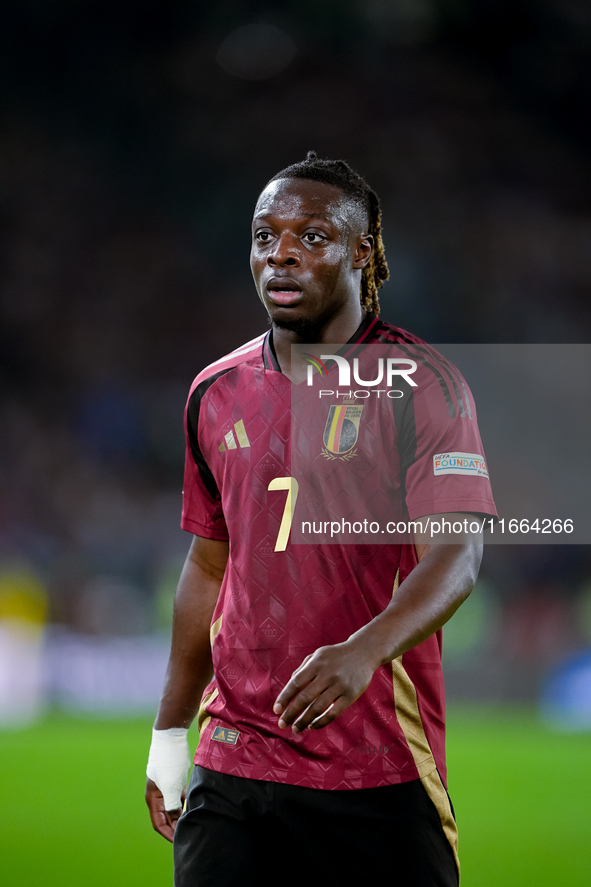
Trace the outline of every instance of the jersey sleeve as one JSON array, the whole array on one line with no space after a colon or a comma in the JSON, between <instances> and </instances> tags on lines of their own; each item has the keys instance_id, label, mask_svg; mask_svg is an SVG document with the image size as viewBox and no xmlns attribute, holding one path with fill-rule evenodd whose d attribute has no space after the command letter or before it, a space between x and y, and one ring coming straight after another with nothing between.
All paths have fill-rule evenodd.
<instances>
[{"instance_id":1,"label":"jersey sleeve","mask_svg":"<svg viewBox=\"0 0 591 887\"><path fill-rule=\"evenodd\" d=\"M438 355L430 355L424 358L417 386L407 403L399 432L399 445L403 469L407 511L411 520L431 514L440 514L448 512L469 512L497 516L483 447L478 427L474 400L467 384L457 369Z\"/></svg>"},{"instance_id":2,"label":"jersey sleeve","mask_svg":"<svg viewBox=\"0 0 591 887\"><path fill-rule=\"evenodd\" d=\"M208 389L209 385L198 385L190 394L185 412L185 437L186 441L181 528L201 537L219 540L229 540L228 532L222 508L221 494L202 448L199 431L199 424L203 397Z\"/></svg>"}]
</instances>

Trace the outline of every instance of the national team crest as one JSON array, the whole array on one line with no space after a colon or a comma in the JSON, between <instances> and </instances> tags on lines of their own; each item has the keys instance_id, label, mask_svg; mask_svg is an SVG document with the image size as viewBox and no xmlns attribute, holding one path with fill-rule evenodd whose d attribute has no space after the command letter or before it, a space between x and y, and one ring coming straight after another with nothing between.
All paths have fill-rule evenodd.
<instances>
[{"instance_id":1,"label":"national team crest","mask_svg":"<svg viewBox=\"0 0 591 887\"><path fill-rule=\"evenodd\" d=\"M358 437L360 420L364 406L360 404L345 404L330 406L323 436L324 447L322 453L327 459L334 459L340 457L348 460L357 454L355 447Z\"/></svg>"}]
</instances>

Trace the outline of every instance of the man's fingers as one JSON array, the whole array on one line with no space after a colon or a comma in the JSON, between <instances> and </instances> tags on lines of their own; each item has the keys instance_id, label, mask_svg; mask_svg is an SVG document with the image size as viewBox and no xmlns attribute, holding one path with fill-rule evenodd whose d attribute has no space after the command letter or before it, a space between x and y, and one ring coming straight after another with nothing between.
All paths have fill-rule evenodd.
<instances>
[{"instance_id":1,"label":"man's fingers","mask_svg":"<svg viewBox=\"0 0 591 887\"><path fill-rule=\"evenodd\" d=\"M279 694L274 704L273 708L274 714L281 714L297 694L305 687L313 681L316 676L315 669L305 661L293 674L291 678ZM310 698L306 705L312 700Z\"/></svg>"},{"instance_id":2,"label":"man's fingers","mask_svg":"<svg viewBox=\"0 0 591 887\"><path fill-rule=\"evenodd\" d=\"M309 730L315 730L323 728L333 722L347 707L349 703L345 699L344 697L340 697L323 714L312 722L309 726Z\"/></svg>"},{"instance_id":3,"label":"man's fingers","mask_svg":"<svg viewBox=\"0 0 591 887\"><path fill-rule=\"evenodd\" d=\"M177 823L182 813L181 809L177 810L171 811L164 811L162 816L152 820L154 829L165 838L172 843Z\"/></svg>"},{"instance_id":4,"label":"man's fingers","mask_svg":"<svg viewBox=\"0 0 591 887\"><path fill-rule=\"evenodd\" d=\"M318 648L293 674L291 678L278 696L273 708L275 714L279 715L278 726L283 729L292 725L295 734L307 728L318 729L330 723L363 693L372 678L373 669L368 669L364 659L347 643Z\"/></svg>"},{"instance_id":5,"label":"man's fingers","mask_svg":"<svg viewBox=\"0 0 591 887\"><path fill-rule=\"evenodd\" d=\"M293 697L287 706L283 711L279 720L279 727L284 727L289 726L307 710L309 706L315 703L318 698L329 689L326 683L315 678L306 685L303 690ZM319 714L325 709L318 709L315 714ZM328 700L324 708L332 701Z\"/></svg>"},{"instance_id":6,"label":"man's fingers","mask_svg":"<svg viewBox=\"0 0 591 887\"><path fill-rule=\"evenodd\" d=\"M292 674L292 677L296 675L308 662L311 658L313 654L308 654L304 659L300 665L296 668Z\"/></svg>"},{"instance_id":7,"label":"man's fingers","mask_svg":"<svg viewBox=\"0 0 591 887\"><path fill-rule=\"evenodd\" d=\"M181 809L169 811L165 811L163 795L152 780L148 779L146 790L146 800L153 828L168 841L172 842L173 840L176 823L182 812Z\"/></svg>"},{"instance_id":8,"label":"man's fingers","mask_svg":"<svg viewBox=\"0 0 591 887\"><path fill-rule=\"evenodd\" d=\"M168 823L174 835L174 833L178 821L182 814L182 808L170 811L166 811L166 815Z\"/></svg>"},{"instance_id":9,"label":"man's fingers","mask_svg":"<svg viewBox=\"0 0 591 887\"><path fill-rule=\"evenodd\" d=\"M182 808L170 810L165 810L164 798L162 793L156 784L149 777L147 780L145 796L153 828L167 840L172 843L177 822L182 813ZM182 799L183 803L185 794L183 791Z\"/></svg>"},{"instance_id":10,"label":"man's fingers","mask_svg":"<svg viewBox=\"0 0 591 887\"><path fill-rule=\"evenodd\" d=\"M333 686L328 688L314 699L303 712L293 723L293 728L294 732L300 732L310 725L318 718L328 711L340 697L340 693L338 689Z\"/></svg>"}]
</instances>

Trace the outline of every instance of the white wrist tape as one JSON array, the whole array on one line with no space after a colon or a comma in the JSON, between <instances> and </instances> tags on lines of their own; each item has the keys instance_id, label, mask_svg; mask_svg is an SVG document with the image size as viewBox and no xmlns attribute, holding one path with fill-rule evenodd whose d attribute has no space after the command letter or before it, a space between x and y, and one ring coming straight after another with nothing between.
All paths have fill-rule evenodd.
<instances>
[{"instance_id":1,"label":"white wrist tape","mask_svg":"<svg viewBox=\"0 0 591 887\"><path fill-rule=\"evenodd\" d=\"M153 729L147 768L147 775L158 787L163 794L165 810L176 810L182 807L181 795L186 785L188 773L191 763L191 758L187 736L188 730L184 728L171 728L164 730Z\"/></svg>"}]
</instances>

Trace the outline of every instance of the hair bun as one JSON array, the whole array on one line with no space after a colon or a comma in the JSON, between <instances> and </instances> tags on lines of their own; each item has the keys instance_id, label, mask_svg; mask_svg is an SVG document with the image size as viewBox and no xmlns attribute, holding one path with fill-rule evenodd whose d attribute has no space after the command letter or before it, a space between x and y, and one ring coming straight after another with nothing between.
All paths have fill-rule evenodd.
<instances>
[{"instance_id":1,"label":"hair bun","mask_svg":"<svg viewBox=\"0 0 591 887\"><path fill-rule=\"evenodd\" d=\"M315 162L318 160L318 156L316 151L310 150L307 154L306 158L306 162L310 163Z\"/></svg>"}]
</instances>

